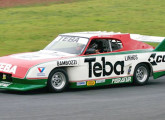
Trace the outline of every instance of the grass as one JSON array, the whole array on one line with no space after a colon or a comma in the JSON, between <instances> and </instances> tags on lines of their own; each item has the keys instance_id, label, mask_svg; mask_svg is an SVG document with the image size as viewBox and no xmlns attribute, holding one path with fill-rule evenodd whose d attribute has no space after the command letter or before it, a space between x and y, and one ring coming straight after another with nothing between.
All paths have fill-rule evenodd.
<instances>
[{"instance_id":1,"label":"grass","mask_svg":"<svg viewBox=\"0 0 165 120\"><path fill-rule=\"evenodd\" d=\"M140 1L142 0L101 0L77 0L76 2L66 3L55 3L46 5L23 6L8 8L0 8L0 56L10 54L22 52L41 50L59 34L62 33L82 31L111 31L127 33L134 33L146 35L159 36L165 36L165 27L164 20L165 22L164 10L165 2L162 0L149 0L151 1L146 0ZM153 45L156 46L156 44Z\"/></svg>"},{"instance_id":2,"label":"grass","mask_svg":"<svg viewBox=\"0 0 165 120\"><path fill-rule=\"evenodd\" d=\"M157 41L156 43L154 42L155 43L151 42L145 42L148 44L155 47L159 45L159 43Z\"/></svg>"}]
</instances>

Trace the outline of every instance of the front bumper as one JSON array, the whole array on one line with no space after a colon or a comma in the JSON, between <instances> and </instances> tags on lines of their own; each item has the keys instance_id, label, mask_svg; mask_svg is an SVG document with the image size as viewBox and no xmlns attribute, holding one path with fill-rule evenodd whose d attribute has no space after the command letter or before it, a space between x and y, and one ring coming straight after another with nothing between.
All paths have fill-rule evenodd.
<instances>
[{"instance_id":1,"label":"front bumper","mask_svg":"<svg viewBox=\"0 0 165 120\"><path fill-rule=\"evenodd\" d=\"M34 79L32 80L28 79L24 79L12 78L12 82L11 80L0 80L0 89L13 90L22 91L26 91L36 89L45 87L47 84L47 79Z\"/></svg>"}]
</instances>

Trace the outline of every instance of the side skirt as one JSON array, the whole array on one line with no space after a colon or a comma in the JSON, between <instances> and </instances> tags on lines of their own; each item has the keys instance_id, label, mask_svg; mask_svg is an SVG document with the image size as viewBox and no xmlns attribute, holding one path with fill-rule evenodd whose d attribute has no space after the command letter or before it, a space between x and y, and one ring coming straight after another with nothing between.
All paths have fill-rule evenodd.
<instances>
[{"instance_id":1,"label":"side skirt","mask_svg":"<svg viewBox=\"0 0 165 120\"><path fill-rule=\"evenodd\" d=\"M160 77L165 76L165 71L161 71L157 72L154 72L153 75L154 79L156 79Z\"/></svg>"}]
</instances>

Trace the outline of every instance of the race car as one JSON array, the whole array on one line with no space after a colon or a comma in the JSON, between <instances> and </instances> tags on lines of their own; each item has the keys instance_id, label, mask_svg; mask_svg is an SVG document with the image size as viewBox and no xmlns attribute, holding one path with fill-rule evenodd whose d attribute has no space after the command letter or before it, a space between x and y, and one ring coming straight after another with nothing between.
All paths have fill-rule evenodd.
<instances>
[{"instance_id":1,"label":"race car","mask_svg":"<svg viewBox=\"0 0 165 120\"><path fill-rule=\"evenodd\" d=\"M2 57L0 57L0 89L15 90L24 91L47 87L45 88L52 92L61 92L69 88L79 88L92 87L106 85L128 83L133 83L137 85L144 85L147 83L150 76L153 76L155 79L161 76L165 75L165 52L164 44L165 46L165 41L161 40L162 41L159 46L155 48L143 42L132 39L132 37L138 38L136 35L131 35L127 33L104 32L99 31L95 32L85 32L69 33L61 34L42 50L35 52L15 54Z\"/></svg>"}]
</instances>

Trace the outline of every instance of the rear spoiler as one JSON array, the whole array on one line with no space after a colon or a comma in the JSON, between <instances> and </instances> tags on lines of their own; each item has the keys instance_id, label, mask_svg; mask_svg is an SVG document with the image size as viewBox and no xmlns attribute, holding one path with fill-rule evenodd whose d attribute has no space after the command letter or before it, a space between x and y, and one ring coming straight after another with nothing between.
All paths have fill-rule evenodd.
<instances>
[{"instance_id":1,"label":"rear spoiler","mask_svg":"<svg viewBox=\"0 0 165 120\"><path fill-rule=\"evenodd\" d=\"M135 40L139 41L148 42L160 42L160 44L152 51L165 51L165 37L163 37L151 36L136 34L130 34L130 37Z\"/></svg>"},{"instance_id":2,"label":"rear spoiler","mask_svg":"<svg viewBox=\"0 0 165 120\"><path fill-rule=\"evenodd\" d=\"M144 35L136 34L130 34L131 39L138 40L136 41L149 42L162 42L165 38L165 37L151 36Z\"/></svg>"}]
</instances>

